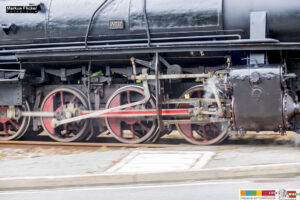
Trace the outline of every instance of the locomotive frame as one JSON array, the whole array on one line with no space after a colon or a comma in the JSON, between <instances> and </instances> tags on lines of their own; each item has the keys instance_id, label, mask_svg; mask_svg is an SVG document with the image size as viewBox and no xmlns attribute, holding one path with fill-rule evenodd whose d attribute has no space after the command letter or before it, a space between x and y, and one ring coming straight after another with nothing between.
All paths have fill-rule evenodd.
<instances>
[{"instance_id":1,"label":"locomotive frame","mask_svg":"<svg viewBox=\"0 0 300 200\"><path fill-rule=\"evenodd\" d=\"M2 126L0 140L18 139L24 135L29 127L38 132L42 127L53 140L68 142L91 138L98 131L108 130L119 142L130 143L155 142L158 138L174 129L174 125L188 142L195 144L218 144L230 136L230 131L237 131L242 134L248 131L279 131L283 135L288 130L299 131L299 121L300 106L298 102L300 87L298 77L300 73L298 69L297 55L300 51L300 42L281 42L277 39L266 37L268 21L266 11L250 12L250 22L249 39L239 34L240 30L212 30L177 33L168 33L162 38L159 33L152 33L151 26L147 13L146 1L144 1L143 14L145 38L139 39L113 39L90 41L94 19L108 2L104 0L92 14L88 23L84 40L79 42L70 42L2 45L0 52L0 65L4 67L0 71L0 122ZM18 33L16 24L4 24L0 26L6 35ZM108 23L115 22L111 29L120 30L125 28L127 22L111 18ZM38 12L44 12L47 6L39 4ZM171 89L178 86L178 91ZM200 66L205 63L209 66Z\"/></svg>"}]
</instances>

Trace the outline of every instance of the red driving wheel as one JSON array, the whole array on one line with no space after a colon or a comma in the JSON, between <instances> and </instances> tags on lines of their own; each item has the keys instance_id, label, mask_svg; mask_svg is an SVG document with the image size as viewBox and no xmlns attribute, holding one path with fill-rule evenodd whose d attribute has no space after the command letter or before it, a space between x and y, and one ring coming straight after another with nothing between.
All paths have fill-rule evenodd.
<instances>
[{"instance_id":1,"label":"red driving wheel","mask_svg":"<svg viewBox=\"0 0 300 200\"><path fill-rule=\"evenodd\" d=\"M133 144L136 143L141 143L150 140L157 133L158 129L156 119L155 117L144 117L138 116L140 117L123 118L125 117L108 117L105 119L107 127L111 134L119 141L123 143L129 143ZM141 101L144 97L144 92L141 87L133 86L126 86L121 88L114 93L108 101L105 108L112 108L127 104L133 103L139 101ZM150 99L147 104L143 105L133 106L135 107L129 107L123 110L132 110L151 109L155 109L155 104L153 99Z\"/></svg>"},{"instance_id":2,"label":"red driving wheel","mask_svg":"<svg viewBox=\"0 0 300 200\"><path fill-rule=\"evenodd\" d=\"M5 141L9 140L13 140L18 139L23 136L26 132L29 126L30 122L30 117L22 117L19 119L9 119L7 116L7 111L9 107L7 106L0 106L0 140L5 140ZM23 111L30 111L30 108L28 102L25 102L23 106L16 106L17 108L22 110Z\"/></svg>"},{"instance_id":3,"label":"red driving wheel","mask_svg":"<svg viewBox=\"0 0 300 200\"><path fill-rule=\"evenodd\" d=\"M189 142L193 144L204 145L208 145L217 144L223 141L227 137L229 124L227 123L229 122L213 122L213 119L212 122L211 122L204 124L178 124L176 125L177 129L185 139ZM180 97L184 98L185 96L189 96L189 98L204 98L204 96L207 96L202 85L198 86L196 86L189 89ZM193 107L189 104L180 104L179 103L178 108L191 108ZM215 119L219 118L216 116L211 117L211 118ZM208 98L212 98L210 94L210 97L205 97Z\"/></svg>"},{"instance_id":4,"label":"red driving wheel","mask_svg":"<svg viewBox=\"0 0 300 200\"><path fill-rule=\"evenodd\" d=\"M42 112L61 112L67 106L71 104L84 110L89 110L88 105L87 99L83 93L78 89L70 87L62 87L54 90L49 93L45 98L42 104L41 109ZM90 128L90 124L89 120L83 120L78 122L74 122L67 124L59 126L55 128L52 126L52 122L53 118L45 117L41 117L41 123L44 129L51 138L57 141L62 142L68 142L79 141L83 139L88 135Z\"/></svg>"}]
</instances>

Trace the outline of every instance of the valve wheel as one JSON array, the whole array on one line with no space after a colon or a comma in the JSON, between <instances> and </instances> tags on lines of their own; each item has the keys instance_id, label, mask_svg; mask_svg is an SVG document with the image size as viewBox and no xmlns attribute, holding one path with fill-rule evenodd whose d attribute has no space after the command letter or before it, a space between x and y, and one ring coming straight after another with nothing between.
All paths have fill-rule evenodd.
<instances>
[{"instance_id":1,"label":"valve wheel","mask_svg":"<svg viewBox=\"0 0 300 200\"><path fill-rule=\"evenodd\" d=\"M42 104L41 109L42 112L58 112L56 113L62 112L64 108L72 104L79 108L83 110L89 110L88 102L86 97L79 89L71 87L62 87L54 90L49 93L45 98ZM79 141L83 139L88 135L90 128L90 120L82 120L78 122L74 122L67 124L62 125L55 128L52 126L52 122L53 118L47 117L41 117L41 123L46 133L54 140L61 142L68 142Z\"/></svg>"},{"instance_id":2,"label":"valve wheel","mask_svg":"<svg viewBox=\"0 0 300 200\"><path fill-rule=\"evenodd\" d=\"M155 117L139 117L132 118L134 117L129 118L119 117L106 117L105 120L108 129L111 134L119 141L123 143L134 144L141 143L147 141L152 138L157 134L158 130L157 122ZM123 105L132 103L140 101L144 98L144 92L142 88L137 86L126 86L119 89L111 96L106 105L106 109L117 107ZM152 98L145 104L127 108L123 110L155 109L155 103Z\"/></svg>"},{"instance_id":3,"label":"valve wheel","mask_svg":"<svg viewBox=\"0 0 300 200\"><path fill-rule=\"evenodd\" d=\"M217 144L221 142L225 139L226 139L228 135L229 123L227 122L208 122L210 123L202 124L176 124L177 129L184 138L185 139L189 142L193 144L202 145L210 145ZM183 94L180 98L185 98L185 96L189 96L189 98L213 98L214 94L206 94L202 85L198 86L196 86L189 89L185 92ZM180 104L179 103L178 108L191 108L193 107L189 104ZM217 115L210 118L218 119Z\"/></svg>"},{"instance_id":4,"label":"valve wheel","mask_svg":"<svg viewBox=\"0 0 300 200\"><path fill-rule=\"evenodd\" d=\"M21 118L17 120L15 119L11 119L7 117L7 111L9 107L10 106L0 106L0 140L5 141L11 140L15 140L20 138L25 134L28 129L30 122L30 117L21 117ZM27 101L26 101L23 106L17 106L20 110L25 111L30 111L30 107Z\"/></svg>"}]
</instances>

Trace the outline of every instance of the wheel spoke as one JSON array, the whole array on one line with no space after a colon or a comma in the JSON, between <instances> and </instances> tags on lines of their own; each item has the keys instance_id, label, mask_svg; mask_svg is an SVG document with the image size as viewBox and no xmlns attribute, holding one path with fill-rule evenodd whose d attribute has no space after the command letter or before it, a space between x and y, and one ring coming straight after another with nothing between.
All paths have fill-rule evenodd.
<instances>
[{"instance_id":1,"label":"wheel spoke","mask_svg":"<svg viewBox=\"0 0 300 200\"><path fill-rule=\"evenodd\" d=\"M68 131L68 124L64 124L63 126L64 128L63 129L66 134Z\"/></svg>"},{"instance_id":2,"label":"wheel spoke","mask_svg":"<svg viewBox=\"0 0 300 200\"><path fill-rule=\"evenodd\" d=\"M197 97L200 98L201 98L201 91L198 91L197 93Z\"/></svg>"},{"instance_id":3,"label":"wheel spoke","mask_svg":"<svg viewBox=\"0 0 300 200\"><path fill-rule=\"evenodd\" d=\"M64 106L64 100L63 91L60 91L60 96L61 106Z\"/></svg>"},{"instance_id":4,"label":"wheel spoke","mask_svg":"<svg viewBox=\"0 0 300 200\"><path fill-rule=\"evenodd\" d=\"M9 121L16 129L17 130L21 127L16 123L10 119Z\"/></svg>"},{"instance_id":5,"label":"wheel spoke","mask_svg":"<svg viewBox=\"0 0 300 200\"><path fill-rule=\"evenodd\" d=\"M220 135L222 131L213 124L211 122L210 127L212 127L215 131L215 133L216 131L218 135Z\"/></svg>"},{"instance_id":6,"label":"wheel spoke","mask_svg":"<svg viewBox=\"0 0 300 200\"><path fill-rule=\"evenodd\" d=\"M206 130L207 124L203 126L202 125L202 129L204 141L207 141L207 131Z\"/></svg>"},{"instance_id":7,"label":"wheel spoke","mask_svg":"<svg viewBox=\"0 0 300 200\"><path fill-rule=\"evenodd\" d=\"M74 96L71 100L70 102L73 103L74 103L74 102L77 98L77 96L75 94Z\"/></svg>"},{"instance_id":8,"label":"wheel spoke","mask_svg":"<svg viewBox=\"0 0 300 200\"><path fill-rule=\"evenodd\" d=\"M135 132L134 125L130 125L131 130L132 134L132 138L135 138Z\"/></svg>"},{"instance_id":9,"label":"wheel spoke","mask_svg":"<svg viewBox=\"0 0 300 200\"><path fill-rule=\"evenodd\" d=\"M5 123L3 123L3 128L5 135L9 135L8 134L7 124Z\"/></svg>"},{"instance_id":10,"label":"wheel spoke","mask_svg":"<svg viewBox=\"0 0 300 200\"><path fill-rule=\"evenodd\" d=\"M130 98L130 90L129 90L125 93L127 93L127 101L129 105L131 103Z\"/></svg>"},{"instance_id":11,"label":"wheel spoke","mask_svg":"<svg viewBox=\"0 0 300 200\"><path fill-rule=\"evenodd\" d=\"M80 130L80 124L76 122L73 122L72 125L72 130L75 134L79 134L78 133Z\"/></svg>"},{"instance_id":12,"label":"wheel spoke","mask_svg":"<svg viewBox=\"0 0 300 200\"><path fill-rule=\"evenodd\" d=\"M141 123L143 122L139 121L137 122L141 127L141 128L145 130L147 132L151 131L150 130L148 127Z\"/></svg>"}]
</instances>

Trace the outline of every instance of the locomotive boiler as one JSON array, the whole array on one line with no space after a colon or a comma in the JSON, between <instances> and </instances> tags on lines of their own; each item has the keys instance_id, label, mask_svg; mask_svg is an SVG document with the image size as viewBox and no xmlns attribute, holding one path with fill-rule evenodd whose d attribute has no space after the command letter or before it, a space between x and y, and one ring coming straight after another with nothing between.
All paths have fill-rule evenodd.
<instances>
[{"instance_id":1,"label":"locomotive boiler","mask_svg":"<svg viewBox=\"0 0 300 200\"><path fill-rule=\"evenodd\" d=\"M300 93L299 71L300 63L300 5L298 0L250 0L246 1L232 0L96 0L5 0L0 3L0 72L0 140L11 140L18 139L28 132L39 132L43 130L54 140L64 142L87 140L101 132L107 132L123 143L132 143L155 142L162 136L176 129L189 143L206 145L219 143L231 136L233 132L244 134L248 131L276 131L284 135L287 130L300 132L300 105L298 101Z\"/></svg>"}]
</instances>

